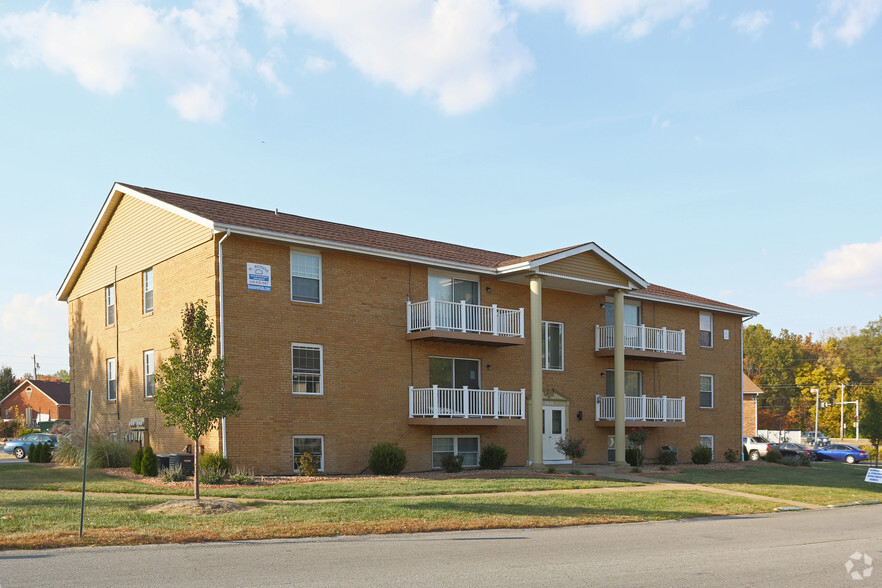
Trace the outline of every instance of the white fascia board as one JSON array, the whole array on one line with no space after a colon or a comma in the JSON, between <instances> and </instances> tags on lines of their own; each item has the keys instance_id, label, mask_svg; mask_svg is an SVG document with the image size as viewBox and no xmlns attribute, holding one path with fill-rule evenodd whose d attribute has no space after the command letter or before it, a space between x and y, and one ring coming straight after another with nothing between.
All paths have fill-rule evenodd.
<instances>
[{"instance_id":1,"label":"white fascia board","mask_svg":"<svg viewBox=\"0 0 882 588\"><path fill-rule=\"evenodd\" d=\"M498 272L494 268L470 264L461 263L435 258L416 255L412 255L380 249L337 242L328 240L310 238L291 234L266 231L238 226L214 224L213 229L218 232L224 232L228 230L234 234L251 237L275 240L294 245L301 245L324 248L326 249L416 263L424 265L487 275L494 275Z\"/></svg>"},{"instance_id":2,"label":"white fascia board","mask_svg":"<svg viewBox=\"0 0 882 588\"><path fill-rule=\"evenodd\" d=\"M694 308L719 312L753 318L760 313L745 310L741 311L727 307L703 303L687 301L659 296L635 293L630 293L625 296L630 298Z\"/></svg>"},{"instance_id":3,"label":"white fascia board","mask_svg":"<svg viewBox=\"0 0 882 588\"><path fill-rule=\"evenodd\" d=\"M71 279L81 268L86 252L98 237L98 230L104 220L109 213L111 207L119 201L123 195L128 195L202 225L211 228L214 224L203 217L198 216L148 196L128 187L118 183L114 183L86 238L81 246L77 255L56 295L56 299L60 301L68 294Z\"/></svg>"},{"instance_id":4,"label":"white fascia board","mask_svg":"<svg viewBox=\"0 0 882 588\"><path fill-rule=\"evenodd\" d=\"M598 255L605 261L627 277L635 289L646 288L651 284L645 280L595 243L592 242L544 257L499 268L498 272L503 275L532 269L586 252L592 252Z\"/></svg>"}]
</instances>

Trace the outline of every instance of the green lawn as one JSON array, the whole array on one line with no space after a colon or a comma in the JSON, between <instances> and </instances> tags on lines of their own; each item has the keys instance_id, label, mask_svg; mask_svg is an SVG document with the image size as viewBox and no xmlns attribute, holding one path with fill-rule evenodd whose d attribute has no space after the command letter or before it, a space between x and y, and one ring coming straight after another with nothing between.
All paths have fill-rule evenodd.
<instances>
[{"instance_id":1,"label":"green lawn","mask_svg":"<svg viewBox=\"0 0 882 588\"><path fill-rule=\"evenodd\" d=\"M431 480L412 478L348 478L327 482L306 482L292 477L291 483L269 486L222 488L200 487L200 494L204 496L274 500L293 500L403 496L423 496L447 494L472 494L479 493L640 486L640 482L576 477L542 478L527 476L501 475L502 476L456 478L443 480ZM17 464L3 466L0 470L0 489L82 491L82 470L72 468L50 467ZM99 471L89 471L87 475L87 491L131 494L192 495L192 486L181 488L170 488L111 476Z\"/></svg>"},{"instance_id":2,"label":"green lawn","mask_svg":"<svg viewBox=\"0 0 882 588\"><path fill-rule=\"evenodd\" d=\"M825 505L867 500L882 500L882 485L864 482L867 467L830 462L813 463L810 467L794 467L758 462L746 464L744 468L732 470L682 470L679 475L663 476L669 479L681 482L697 484L820 505Z\"/></svg>"}]
</instances>

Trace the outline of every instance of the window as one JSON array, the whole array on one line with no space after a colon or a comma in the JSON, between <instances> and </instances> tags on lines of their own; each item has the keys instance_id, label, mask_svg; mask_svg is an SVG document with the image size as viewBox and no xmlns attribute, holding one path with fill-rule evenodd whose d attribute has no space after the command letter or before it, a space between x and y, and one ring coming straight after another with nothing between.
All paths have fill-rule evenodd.
<instances>
[{"instance_id":1,"label":"window","mask_svg":"<svg viewBox=\"0 0 882 588\"><path fill-rule=\"evenodd\" d=\"M468 304L479 304L479 282L465 277L461 277L429 274L428 279L428 288L429 298L440 301L453 302L457 302L464 301Z\"/></svg>"},{"instance_id":2,"label":"window","mask_svg":"<svg viewBox=\"0 0 882 588\"><path fill-rule=\"evenodd\" d=\"M708 312L700 312L700 319L699 329L700 337L700 347L713 347L713 315Z\"/></svg>"},{"instance_id":3,"label":"window","mask_svg":"<svg viewBox=\"0 0 882 588\"><path fill-rule=\"evenodd\" d=\"M479 449L480 445L478 436L438 436L432 438L432 456L433 468L441 468L441 458L450 455L463 455L463 467L476 467L478 463Z\"/></svg>"},{"instance_id":4,"label":"window","mask_svg":"<svg viewBox=\"0 0 882 588\"><path fill-rule=\"evenodd\" d=\"M144 351L144 372L145 378L144 382L145 396L147 398L152 398L155 392L154 371L155 367L154 360L154 350Z\"/></svg>"},{"instance_id":5,"label":"window","mask_svg":"<svg viewBox=\"0 0 882 588\"><path fill-rule=\"evenodd\" d=\"M292 351L293 394L322 394L322 346L293 343Z\"/></svg>"},{"instance_id":6,"label":"window","mask_svg":"<svg viewBox=\"0 0 882 588\"><path fill-rule=\"evenodd\" d=\"M324 471L323 437L319 436L293 436L294 473L299 471L299 464L300 458L304 453L308 453L318 458L320 471Z\"/></svg>"},{"instance_id":7,"label":"window","mask_svg":"<svg viewBox=\"0 0 882 588\"><path fill-rule=\"evenodd\" d=\"M641 308L639 303L637 303L626 301L624 305L624 325L641 325L640 312ZM614 302L608 301L604 304L606 323L606 325L614 325L614 310L615 306Z\"/></svg>"},{"instance_id":8,"label":"window","mask_svg":"<svg viewBox=\"0 0 882 588\"><path fill-rule=\"evenodd\" d=\"M154 308L154 298L153 275L153 268L150 268L142 272L143 298L143 313L145 314L152 313Z\"/></svg>"},{"instance_id":9,"label":"window","mask_svg":"<svg viewBox=\"0 0 882 588\"><path fill-rule=\"evenodd\" d=\"M642 372L638 371L629 371L625 370L625 396L642 396ZM614 370L606 370L606 395L612 398L615 394L615 374Z\"/></svg>"},{"instance_id":10,"label":"window","mask_svg":"<svg viewBox=\"0 0 882 588\"><path fill-rule=\"evenodd\" d=\"M713 394L714 392L714 379L712 375L702 374L700 376L700 402L699 404L700 408L713 408L714 404Z\"/></svg>"},{"instance_id":11,"label":"window","mask_svg":"<svg viewBox=\"0 0 882 588\"><path fill-rule=\"evenodd\" d=\"M476 359L467 359L440 357L429 357L430 385L436 385L442 388L462 388L467 385L470 389L480 389L480 361Z\"/></svg>"},{"instance_id":12,"label":"window","mask_svg":"<svg viewBox=\"0 0 882 588\"><path fill-rule=\"evenodd\" d=\"M106 363L107 385L107 399L112 402L117 400L117 377L116 362L115 358L109 358Z\"/></svg>"},{"instance_id":13,"label":"window","mask_svg":"<svg viewBox=\"0 0 882 588\"><path fill-rule=\"evenodd\" d=\"M321 256L316 254L291 251L291 300L315 303L321 303Z\"/></svg>"},{"instance_id":14,"label":"window","mask_svg":"<svg viewBox=\"0 0 882 588\"><path fill-rule=\"evenodd\" d=\"M563 323L551 322L547 322L543 321L542 328L543 345L542 349L543 365L543 370L563 370L563 347L564 343L563 332Z\"/></svg>"},{"instance_id":15,"label":"window","mask_svg":"<svg viewBox=\"0 0 882 588\"><path fill-rule=\"evenodd\" d=\"M110 285L105 288L106 298L106 326L112 326L115 324L115 285Z\"/></svg>"},{"instance_id":16,"label":"window","mask_svg":"<svg viewBox=\"0 0 882 588\"><path fill-rule=\"evenodd\" d=\"M700 435L700 441L699 445L703 447L709 447L712 452L712 460L714 457L714 435Z\"/></svg>"}]
</instances>

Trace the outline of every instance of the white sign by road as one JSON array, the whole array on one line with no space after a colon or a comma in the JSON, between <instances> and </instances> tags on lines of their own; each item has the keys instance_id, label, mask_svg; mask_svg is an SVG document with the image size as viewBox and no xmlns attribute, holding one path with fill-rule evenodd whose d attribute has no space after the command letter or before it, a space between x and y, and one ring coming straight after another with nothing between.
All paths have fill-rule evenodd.
<instances>
[{"instance_id":1,"label":"white sign by road","mask_svg":"<svg viewBox=\"0 0 882 588\"><path fill-rule=\"evenodd\" d=\"M870 482L875 483L882 484L882 469L876 468L869 468L865 478L865 482Z\"/></svg>"},{"instance_id":2,"label":"white sign by road","mask_svg":"<svg viewBox=\"0 0 882 588\"><path fill-rule=\"evenodd\" d=\"M271 292L271 266L262 264L252 263L247 263L247 289L267 292Z\"/></svg>"}]
</instances>

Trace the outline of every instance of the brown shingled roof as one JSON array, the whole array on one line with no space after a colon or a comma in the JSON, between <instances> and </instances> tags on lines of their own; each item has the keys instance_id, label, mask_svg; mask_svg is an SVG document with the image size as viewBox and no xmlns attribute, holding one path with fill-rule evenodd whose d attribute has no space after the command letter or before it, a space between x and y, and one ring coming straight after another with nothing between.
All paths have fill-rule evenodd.
<instances>
[{"instance_id":1,"label":"brown shingled roof","mask_svg":"<svg viewBox=\"0 0 882 588\"><path fill-rule=\"evenodd\" d=\"M653 284L651 284L648 288L640 290L634 290L632 294L644 294L677 300L684 302L716 306L750 314L756 314L755 311L695 295Z\"/></svg>"},{"instance_id":2,"label":"brown shingled roof","mask_svg":"<svg viewBox=\"0 0 882 588\"><path fill-rule=\"evenodd\" d=\"M272 211L168 192L126 184L121 185L221 225L234 226L337 243L366 247L393 252L486 267L495 267L510 260L517 259L517 256L364 228Z\"/></svg>"}]
</instances>

